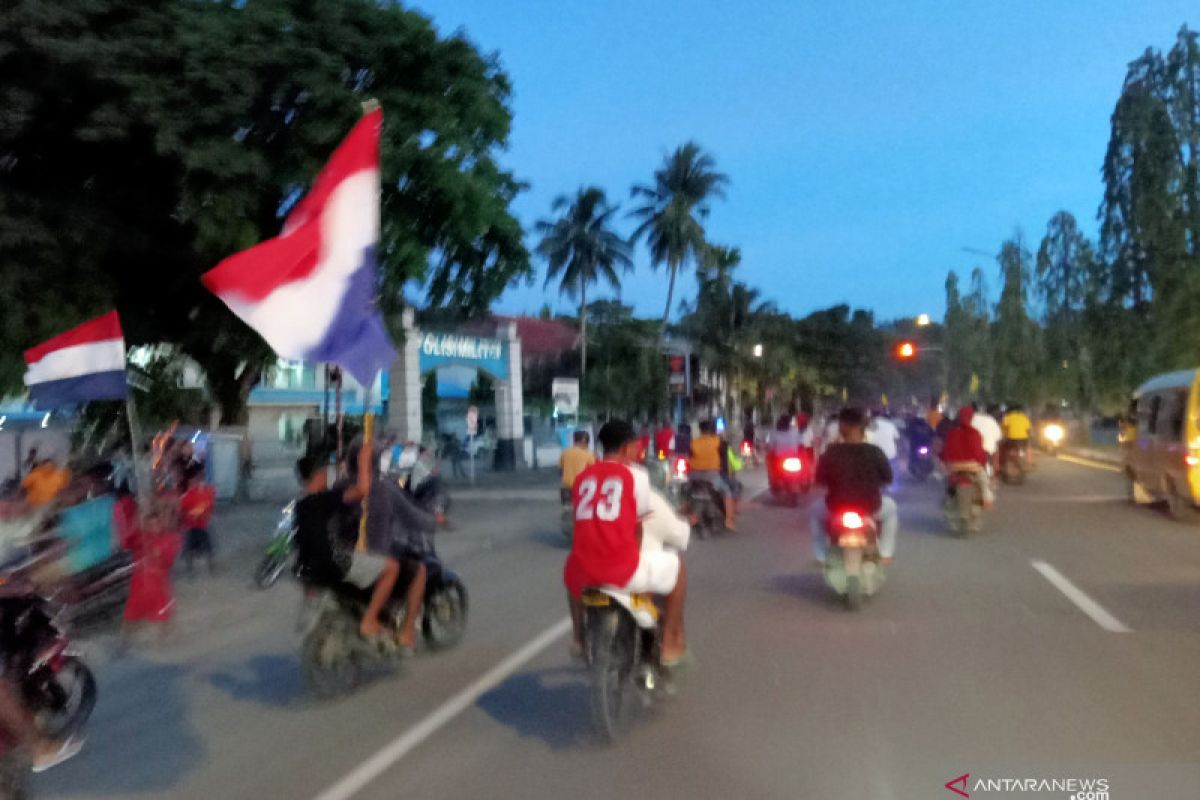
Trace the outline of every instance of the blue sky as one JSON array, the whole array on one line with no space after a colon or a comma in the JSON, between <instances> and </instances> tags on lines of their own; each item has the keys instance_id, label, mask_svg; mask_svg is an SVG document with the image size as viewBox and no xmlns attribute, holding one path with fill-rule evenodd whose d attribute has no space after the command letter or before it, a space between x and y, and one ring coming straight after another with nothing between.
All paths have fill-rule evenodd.
<instances>
[{"instance_id":1,"label":"blue sky","mask_svg":"<svg viewBox=\"0 0 1200 800\"><path fill-rule=\"evenodd\" d=\"M498 51L515 88L513 133L502 163L533 185L514 205L525 226L548 213L553 197L596 183L627 208L630 183L646 181L669 149L692 138L709 150L732 180L727 201L716 204L709 227L711 241L743 248L741 277L785 310L799 314L841 302L873 309L882 319L943 310L945 272L983 264L995 286L995 260L962 251L965 246L992 253L1018 227L1035 247L1052 213L1066 208L1093 232L1102 189L1099 172L1108 137L1108 121L1128 64L1148 46L1169 49L1181 24L1200 25L1196 4L1171 0L888 1L586 0L421 0L416 4L445 33L461 28L484 51ZM635 273L624 280L623 299L645 315L661 314L667 283L639 247ZM534 287L509 290L496 306L502 312L536 311L546 301L565 312L571 305L539 277ZM695 283L689 278L680 291L693 296Z\"/></svg>"}]
</instances>

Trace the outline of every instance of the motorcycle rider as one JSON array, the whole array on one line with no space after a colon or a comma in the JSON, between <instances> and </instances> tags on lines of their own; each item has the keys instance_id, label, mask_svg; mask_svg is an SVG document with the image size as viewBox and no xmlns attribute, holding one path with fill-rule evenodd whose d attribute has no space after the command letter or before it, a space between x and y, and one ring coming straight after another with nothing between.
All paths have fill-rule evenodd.
<instances>
[{"instance_id":1,"label":"motorcycle rider","mask_svg":"<svg viewBox=\"0 0 1200 800\"><path fill-rule=\"evenodd\" d=\"M991 508L993 500L992 488L984 470L988 462L988 456L981 433L973 424L975 412L971 405L966 405L960 409L955 426L947 432L941 451L941 458L950 473L956 471L956 465L961 468L976 465L982 469L973 470L976 483L982 493L984 508Z\"/></svg>"},{"instance_id":2,"label":"motorcycle rider","mask_svg":"<svg viewBox=\"0 0 1200 800\"><path fill-rule=\"evenodd\" d=\"M894 480L891 466L882 449L865 441L866 422L863 411L849 406L838 414L839 441L829 445L818 462L815 482L827 488L825 505L814 504L811 513L811 533L816 560L824 565L828 547L826 517L838 509L847 507L865 510L873 514L880 525L879 553L884 564L893 563L898 529L898 514L895 500L882 492Z\"/></svg>"},{"instance_id":3,"label":"motorcycle rider","mask_svg":"<svg viewBox=\"0 0 1200 800\"><path fill-rule=\"evenodd\" d=\"M1031 456L1031 452L1028 448L1030 433L1032 429L1032 423L1020 404L1009 404L1008 409L1001 421L1003 437L1000 448L1000 463L1002 468L1011 450L1024 446L1026 454Z\"/></svg>"},{"instance_id":4,"label":"motorcycle rider","mask_svg":"<svg viewBox=\"0 0 1200 800\"><path fill-rule=\"evenodd\" d=\"M971 423L974 428L980 432L984 449L988 455L989 462L994 468L998 468L997 456L1000 442L1003 436L1000 424L987 410L981 409L978 403L974 402L971 405L975 412Z\"/></svg>"},{"instance_id":5,"label":"motorcycle rider","mask_svg":"<svg viewBox=\"0 0 1200 800\"><path fill-rule=\"evenodd\" d=\"M890 418L886 408L878 408L872 413L870 421L866 431L866 441L879 447L883 452L894 470L894 466L899 454L898 444L901 437L897 427Z\"/></svg>"},{"instance_id":6,"label":"motorcycle rider","mask_svg":"<svg viewBox=\"0 0 1200 800\"><path fill-rule=\"evenodd\" d=\"M686 544L686 523L674 515L664 499L655 497L645 470L635 467L639 446L632 426L621 420L610 420L599 430L598 439L603 451L603 459L585 469L576 479L573 489L575 525L571 551L564 567L564 582L566 586L574 634L573 653L578 656L584 653L582 591L589 586L616 586L630 592L666 596L662 633L662 664L669 667L679 664L687 652L682 618L688 577L679 553L662 549L662 542L678 541L680 528Z\"/></svg>"},{"instance_id":7,"label":"motorcycle rider","mask_svg":"<svg viewBox=\"0 0 1200 800\"><path fill-rule=\"evenodd\" d=\"M714 423L710 420L700 422L700 436L691 443L691 480L705 481L711 484L721 497L724 508L726 529L736 531L736 506L731 487L722 474L726 443L715 431Z\"/></svg>"},{"instance_id":8,"label":"motorcycle rider","mask_svg":"<svg viewBox=\"0 0 1200 800\"><path fill-rule=\"evenodd\" d=\"M590 435L587 430L576 430L573 435L573 443L571 447L564 450L560 457L561 487L560 491L562 502L566 503L571 502L571 493L577 476L596 461L595 455L589 447Z\"/></svg>"}]
</instances>

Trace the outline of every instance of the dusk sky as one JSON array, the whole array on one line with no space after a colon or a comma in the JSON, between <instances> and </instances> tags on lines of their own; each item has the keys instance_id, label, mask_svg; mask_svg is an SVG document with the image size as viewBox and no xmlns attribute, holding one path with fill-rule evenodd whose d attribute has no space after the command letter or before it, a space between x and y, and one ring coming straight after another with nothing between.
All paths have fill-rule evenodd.
<instances>
[{"instance_id":1,"label":"dusk sky","mask_svg":"<svg viewBox=\"0 0 1200 800\"><path fill-rule=\"evenodd\" d=\"M711 152L732 181L726 201L715 204L709 227L711 241L743 248L740 279L761 289L765 297L795 315L842 302L873 309L883 319L943 310L945 272L983 265L996 289L995 259L963 251L965 247L993 253L1019 227L1034 250L1052 213L1065 208L1093 233L1102 190L1099 171L1126 65L1150 46L1166 51L1184 21L1198 26L1195 0L960 2L937 0L819 2L684 0L421 0L418 5L445 34L460 28L484 51L497 51L514 85L512 146L500 161L532 186L514 206L525 227L549 212L552 198L586 184L598 184L627 210L630 184L647 181L668 150L691 138ZM642 315L660 315L666 294L665 274L651 271L644 247L637 249L636 272L626 278L622 294ZM535 312L546 301L566 313L572 306L553 286L543 291L544 263L534 286L510 290L495 307L504 313ZM679 286L684 298L695 294L691 277Z\"/></svg>"}]
</instances>

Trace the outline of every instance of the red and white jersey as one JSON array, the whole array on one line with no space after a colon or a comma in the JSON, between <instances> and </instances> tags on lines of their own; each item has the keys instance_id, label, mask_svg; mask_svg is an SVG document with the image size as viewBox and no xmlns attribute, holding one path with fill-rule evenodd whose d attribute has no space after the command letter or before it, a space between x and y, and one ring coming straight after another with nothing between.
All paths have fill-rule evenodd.
<instances>
[{"instance_id":1,"label":"red and white jersey","mask_svg":"<svg viewBox=\"0 0 1200 800\"><path fill-rule=\"evenodd\" d=\"M601 461L586 468L576 479L573 487L574 531L572 550L565 565L564 580L568 589L577 596L588 585L626 586L638 567L640 554L638 527L639 520L651 512L651 489L647 473L613 461Z\"/></svg>"}]
</instances>

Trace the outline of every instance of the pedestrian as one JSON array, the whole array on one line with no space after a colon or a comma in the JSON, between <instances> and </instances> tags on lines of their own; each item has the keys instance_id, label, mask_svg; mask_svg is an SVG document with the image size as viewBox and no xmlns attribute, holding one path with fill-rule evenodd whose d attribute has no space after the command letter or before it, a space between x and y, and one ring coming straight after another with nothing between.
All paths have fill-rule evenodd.
<instances>
[{"instance_id":1,"label":"pedestrian","mask_svg":"<svg viewBox=\"0 0 1200 800\"><path fill-rule=\"evenodd\" d=\"M203 466L194 463L184 473L181 484L180 510L181 524L183 531L183 557L187 573L191 577L193 570L193 563L196 558L202 556L206 558L210 574L215 574L214 546L209 527L215 501L215 488L203 481Z\"/></svg>"},{"instance_id":2,"label":"pedestrian","mask_svg":"<svg viewBox=\"0 0 1200 800\"><path fill-rule=\"evenodd\" d=\"M163 630L164 636L174 611L174 599L170 576L171 569L180 549L180 538L177 521L177 507L167 498L155 497L142 516L134 522L132 530L126 532L126 545L133 557L133 567L122 629L122 641L127 645L136 625L140 623L164 624Z\"/></svg>"}]
</instances>

